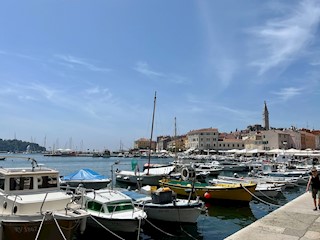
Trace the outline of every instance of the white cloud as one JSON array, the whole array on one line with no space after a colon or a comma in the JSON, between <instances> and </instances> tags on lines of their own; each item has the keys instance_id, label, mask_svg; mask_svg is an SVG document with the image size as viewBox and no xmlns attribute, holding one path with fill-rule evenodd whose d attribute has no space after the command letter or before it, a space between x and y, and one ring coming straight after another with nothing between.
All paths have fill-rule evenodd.
<instances>
[{"instance_id":1,"label":"white cloud","mask_svg":"<svg viewBox=\"0 0 320 240\"><path fill-rule=\"evenodd\" d=\"M149 63L143 62L138 62L134 68L133 69L142 74L148 77L164 77L165 75L163 73L154 71L155 70L151 70L148 64Z\"/></svg>"},{"instance_id":2,"label":"white cloud","mask_svg":"<svg viewBox=\"0 0 320 240\"><path fill-rule=\"evenodd\" d=\"M97 72L109 72L112 70L108 68L104 68L98 67L96 66L84 59L75 57L70 55L55 55L55 57L63 61L64 62L60 63L71 68L75 68L75 66L81 66L89 70Z\"/></svg>"},{"instance_id":3,"label":"white cloud","mask_svg":"<svg viewBox=\"0 0 320 240\"><path fill-rule=\"evenodd\" d=\"M250 31L257 37L259 48L255 50L261 55L260 59L253 61L252 65L259 67L259 74L262 74L275 67L284 66L304 55L307 48L311 45L318 27L320 19L320 8L319 1L307 0L299 3L298 5L291 9L291 12L281 18L273 19L269 21L263 27Z\"/></svg>"},{"instance_id":4,"label":"white cloud","mask_svg":"<svg viewBox=\"0 0 320 240\"><path fill-rule=\"evenodd\" d=\"M216 71L220 81L223 87L228 87L232 81L235 73L237 69L237 66L234 60L230 59L224 59L222 58L217 64L216 62L217 68L216 66Z\"/></svg>"},{"instance_id":5,"label":"white cloud","mask_svg":"<svg viewBox=\"0 0 320 240\"><path fill-rule=\"evenodd\" d=\"M289 88L284 88L279 91L275 92L272 93L276 95L281 99L281 100L286 101L292 98L301 94L302 94L303 89L301 88L287 87Z\"/></svg>"}]
</instances>

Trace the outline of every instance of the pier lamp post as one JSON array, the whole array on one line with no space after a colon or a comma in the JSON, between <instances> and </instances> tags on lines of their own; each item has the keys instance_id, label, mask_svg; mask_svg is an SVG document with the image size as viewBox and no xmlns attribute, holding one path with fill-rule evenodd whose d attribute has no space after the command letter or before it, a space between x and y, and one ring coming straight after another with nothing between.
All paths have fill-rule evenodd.
<instances>
[{"instance_id":1,"label":"pier lamp post","mask_svg":"<svg viewBox=\"0 0 320 240\"><path fill-rule=\"evenodd\" d=\"M114 162L111 166L111 189L113 189L113 186L114 182L113 184L114 179L113 166L119 164L120 162L120 160L118 160Z\"/></svg>"}]
</instances>

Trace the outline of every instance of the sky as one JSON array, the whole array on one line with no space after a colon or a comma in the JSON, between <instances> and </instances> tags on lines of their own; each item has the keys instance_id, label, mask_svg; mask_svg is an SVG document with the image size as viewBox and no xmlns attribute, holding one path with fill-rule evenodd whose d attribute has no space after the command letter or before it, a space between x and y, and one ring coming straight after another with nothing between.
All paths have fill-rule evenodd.
<instances>
[{"instance_id":1,"label":"sky","mask_svg":"<svg viewBox=\"0 0 320 240\"><path fill-rule=\"evenodd\" d=\"M0 138L35 142L48 149L59 148L72 148L76 150L115 150L132 148L136 139L151 137L152 116L155 91L157 95L153 139L161 135L175 135L175 117L177 134L182 135L192 130L212 127L224 132L246 129L247 125L262 124L262 114L265 100L268 107L271 127L320 129L320 47L319 43L320 1L315 0L297 1L226 0L222 1L198 0L90 0L31 0L26 1L6 0L0 2Z\"/></svg>"}]
</instances>

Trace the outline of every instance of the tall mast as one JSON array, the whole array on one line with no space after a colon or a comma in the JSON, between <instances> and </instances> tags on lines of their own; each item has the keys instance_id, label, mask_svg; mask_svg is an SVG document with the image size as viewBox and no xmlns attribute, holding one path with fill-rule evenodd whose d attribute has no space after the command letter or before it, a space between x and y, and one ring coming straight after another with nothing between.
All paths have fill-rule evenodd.
<instances>
[{"instance_id":1,"label":"tall mast","mask_svg":"<svg viewBox=\"0 0 320 240\"><path fill-rule=\"evenodd\" d=\"M155 113L156 101L156 93L155 91L154 102L153 111L152 120L151 133L149 147L148 162L148 168L147 175L149 175L149 169L151 157L151 153L152 141L153 136L154 120Z\"/></svg>"},{"instance_id":2,"label":"tall mast","mask_svg":"<svg viewBox=\"0 0 320 240\"><path fill-rule=\"evenodd\" d=\"M174 119L174 124L175 122L174 126L175 126L174 132L175 136L174 135L175 143L175 161L177 161L177 135L176 120L176 116Z\"/></svg>"}]
</instances>

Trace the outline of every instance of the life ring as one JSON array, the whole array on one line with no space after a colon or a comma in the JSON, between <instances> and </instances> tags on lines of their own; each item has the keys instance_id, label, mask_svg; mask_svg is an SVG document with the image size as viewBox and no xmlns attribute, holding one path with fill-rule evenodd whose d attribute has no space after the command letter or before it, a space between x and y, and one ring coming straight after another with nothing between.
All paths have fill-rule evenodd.
<instances>
[{"instance_id":1,"label":"life ring","mask_svg":"<svg viewBox=\"0 0 320 240\"><path fill-rule=\"evenodd\" d=\"M181 177L183 181L186 181L190 179L195 178L196 175L194 169L186 167L184 168L182 168L181 173Z\"/></svg>"}]
</instances>

